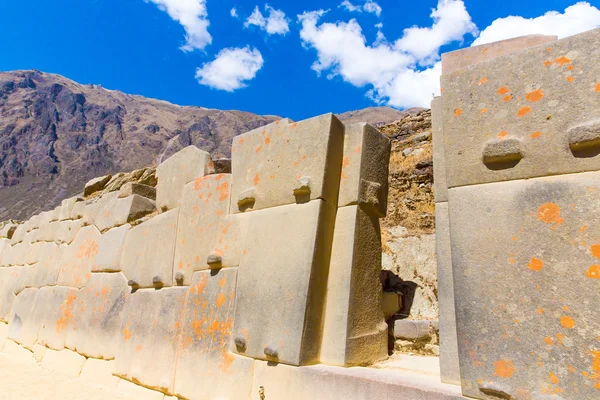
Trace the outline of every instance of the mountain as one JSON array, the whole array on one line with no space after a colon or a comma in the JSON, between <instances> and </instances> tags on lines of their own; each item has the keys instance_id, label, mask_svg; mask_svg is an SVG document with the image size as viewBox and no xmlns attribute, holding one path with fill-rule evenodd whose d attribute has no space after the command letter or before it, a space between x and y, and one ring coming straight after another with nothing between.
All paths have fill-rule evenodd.
<instances>
[{"instance_id":1,"label":"mountain","mask_svg":"<svg viewBox=\"0 0 600 400\"><path fill-rule=\"evenodd\" d=\"M351 123L366 122L374 126L378 127L397 121L404 119L408 115L414 115L427 109L421 108L412 108L402 111L389 107L369 107L361 110L350 111L337 115L344 123Z\"/></svg>"},{"instance_id":2,"label":"mountain","mask_svg":"<svg viewBox=\"0 0 600 400\"><path fill-rule=\"evenodd\" d=\"M23 220L38 212L54 208L63 199L78 193L88 180L95 177L155 165L184 147L192 144L211 153L216 158L229 156L231 141L234 136L278 120L279 116L262 116L240 111L178 106L167 102L105 89L98 85L82 85L58 75L32 70L24 71L0 72L0 221L10 218ZM340 119L350 123L364 121L376 124L387 123L403 118L404 112L385 107L375 107L341 114Z\"/></svg>"}]
</instances>

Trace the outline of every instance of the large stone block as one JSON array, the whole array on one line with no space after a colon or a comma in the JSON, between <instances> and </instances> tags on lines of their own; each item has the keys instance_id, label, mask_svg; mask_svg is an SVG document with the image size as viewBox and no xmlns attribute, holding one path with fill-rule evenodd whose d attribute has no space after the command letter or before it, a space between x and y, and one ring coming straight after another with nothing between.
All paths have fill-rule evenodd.
<instances>
[{"instance_id":1,"label":"large stone block","mask_svg":"<svg viewBox=\"0 0 600 400\"><path fill-rule=\"evenodd\" d=\"M58 218L61 221L72 219L72 212L74 207L76 203L84 201L80 196L76 196L66 199L61 202L61 206Z\"/></svg>"},{"instance_id":2,"label":"large stone block","mask_svg":"<svg viewBox=\"0 0 600 400\"><path fill-rule=\"evenodd\" d=\"M19 277L22 267L7 267L5 268L0 268L0 321L8 322L11 315L11 310L16 297L14 293L14 289Z\"/></svg>"},{"instance_id":3,"label":"large stone block","mask_svg":"<svg viewBox=\"0 0 600 400\"><path fill-rule=\"evenodd\" d=\"M112 272L121 271L121 261L125 239L131 227L129 224L128 224L108 230L107 232L103 233L99 241L98 254L96 258L96 265L92 268L92 272Z\"/></svg>"},{"instance_id":4,"label":"large stone block","mask_svg":"<svg viewBox=\"0 0 600 400\"><path fill-rule=\"evenodd\" d=\"M16 297L8 321L9 325L8 338L20 344L25 347L32 349L37 339L39 327L34 322L34 318L36 299L38 293L38 289L28 288L21 291Z\"/></svg>"},{"instance_id":5,"label":"large stone block","mask_svg":"<svg viewBox=\"0 0 600 400\"><path fill-rule=\"evenodd\" d=\"M498 393L505 398L542 398L551 394L564 399L596 399L599 393L598 356L600 349L598 307L600 303L599 231L600 217L600 173L594 172L555 177L549 177L449 189L450 226L461 378L464 395L487 399L486 394Z\"/></svg>"},{"instance_id":6,"label":"large stone block","mask_svg":"<svg viewBox=\"0 0 600 400\"><path fill-rule=\"evenodd\" d=\"M455 295L451 253L450 228L448 209L448 202L436 203L435 209L436 225L437 288L439 307L439 329L440 351L440 366L441 378L443 382L460 385L460 372L458 352L456 320L455 309Z\"/></svg>"},{"instance_id":7,"label":"large stone block","mask_svg":"<svg viewBox=\"0 0 600 400\"><path fill-rule=\"evenodd\" d=\"M131 229L126 236L121 264L122 270L132 286L141 288L171 286L173 281L173 268L175 244L177 231L177 222L179 209L174 209L154 217Z\"/></svg>"},{"instance_id":8,"label":"large stone block","mask_svg":"<svg viewBox=\"0 0 600 400\"><path fill-rule=\"evenodd\" d=\"M600 169L600 93L598 89L600 70L597 43L600 39L600 30L594 30L554 42L551 47L540 46L477 64L442 77L443 95L443 124L448 188L483 183L596 170Z\"/></svg>"},{"instance_id":9,"label":"large stone block","mask_svg":"<svg viewBox=\"0 0 600 400\"><path fill-rule=\"evenodd\" d=\"M116 359L115 373L120 377L140 383L145 386L165 392L172 393L177 352L179 344L178 339L181 330L180 325L188 288L176 287L157 290L151 289L141 289L132 294L127 302Z\"/></svg>"},{"instance_id":10,"label":"large stone block","mask_svg":"<svg viewBox=\"0 0 600 400\"><path fill-rule=\"evenodd\" d=\"M242 254L244 249L249 225L252 218L252 213L244 213L242 214L233 214L219 220L219 225L217 229L211 245L210 255L217 258L218 262L214 266L227 267L239 266Z\"/></svg>"},{"instance_id":11,"label":"large stone block","mask_svg":"<svg viewBox=\"0 0 600 400\"><path fill-rule=\"evenodd\" d=\"M8 324L3 322L0 322L0 351L2 351L8 336Z\"/></svg>"},{"instance_id":12,"label":"large stone block","mask_svg":"<svg viewBox=\"0 0 600 400\"><path fill-rule=\"evenodd\" d=\"M220 229L228 229L220 227L220 220L229 213L229 205L231 182L231 174L218 174L198 178L185 186L182 193L182 198L177 227L177 239L175 247L175 272L174 281L180 280L179 284L189 285L193 271L209 269L208 258L212 250L211 246Z\"/></svg>"},{"instance_id":13,"label":"large stone block","mask_svg":"<svg viewBox=\"0 0 600 400\"><path fill-rule=\"evenodd\" d=\"M381 262L381 234L377 215L369 214L358 205L339 208L337 212L328 281L324 325L320 361L326 364L344 366L368 364L387 357L387 345L388 327L384 320L381 301L382 291L380 280Z\"/></svg>"},{"instance_id":14,"label":"large stone block","mask_svg":"<svg viewBox=\"0 0 600 400\"><path fill-rule=\"evenodd\" d=\"M11 239L18 226L17 224L13 224L9 223L0 228L0 240L4 238L5 239Z\"/></svg>"},{"instance_id":15,"label":"large stone block","mask_svg":"<svg viewBox=\"0 0 600 400\"><path fill-rule=\"evenodd\" d=\"M117 388L115 389L114 394L118 396L123 396L128 399L145 400L162 400L166 397L163 393L153 390L147 388L128 381L123 379L120 379L117 384Z\"/></svg>"},{"instance_id":16,"label":"large stone block","mask_svg":"<svg viewBox=\"0 0 600 400\"><path fill-rule=\"evenodd\" d=\"M17 226L13 235L11 239L11 243L14 244L21 242L22 242L24 237L27 232L27 224L26 222Z\"/></svg>"},{"instance_id":17,"label":"large stone block","mask_svg":"<svg viewBox=\"0 0 600 400\"><path fill-rule=\"evenodd\" d=\"M73 288L61 287L53 286L55 287L44 287L39 290L36 299L35 309L33 315L33 323L39 327L37 343L48 347L55 350L62 350L65 346L65 340L68 330L72 325L74 316L78 311L75 307L74 303L78 290Z\"/></svg>"},{"instance_id":18,"label":"large stone block","mask_svg":"<svg viewBox=\"0 0 600 400\"><path fill-rule=\"evenodd\" d=\"M117 193L110 193L107 201L99 202L94 217L94 223L98 229L102 232L114 227L123 225L136 220L156 210L156 206L154 201L136 194L123 198L119 198Z\"/></svg>"},{"instance_id":19,"label":"large stone block","mask_svg":"<svg viewBox=\"0 0 600 400\"><path fill-rule=\"evenodd\" d=\"M86 358L70 350L66 349L59 351L48 349L44 355L41 365L43 368L48 370L58 372L62 375L70 377L78 377L80 374Z\"/></svg>"},{"instance_id":20,"label":"large stone block","mask_svg":"<svg viewBox=\"0 0 600 400\"><path fill-rule=\"evenodd\" d=\"M281 120L269 125L249 132L234 138L232 148L232 166L233 180L231 213L236 213L251 208L255 210L317 199L323 199L330 204L337 205L338 192L342 160L344 133L344 126L332 113L295 123L288 120Z\"/></svg>"},{"instance_id":21,"label":"large stone block","mask_svg":"<svg viewBox=\"0 0 600 400\"><path fill-rule=\"evenodd\" d=\"M179 207L184 186L193 180L208 174L210 169L211 159L210 154L193 146L188 146L161 163L156 170L156 174L158 181L156 188L156 203L158 208L164 210Z\"/></svg>"},{"instance_id":22,"label":"large stone block","mask_svg":"<svg viewBox=\"0 0 600 400\"><path fill-rule=\"evenodd\" d=\"M111 179L113 175L108 175L100 177L94 178L87 182L84 187L84 196L88 196L103 189L106 185Z\"/></svg>"},{"instance_id":23,"label":"large stone block","mask_svg":"<svg viewBox=\"0 0 600 400\"><path fill-rule=\"evenodd\" d=\"M54 243L45 243L45 246L40 251L40 261L35 264L35 272L31 286L35 287L52 286L57 284L59 274L62 267L62 257L64 253L69 247L66 245L57 245Z\"/></svg>"},{"instance_id":24,"label":"large stone block","mask_svg":"<svg viewBox=\"0 0 600 400\"><path fill-rule=\"evenodd\" d=\"M88 357L107 359L114 359L117 351L118 341L121 331L125 305L130 294L126 279L122 273L94 273L84 288L79 291L75 300L72 321L68 329L66 341L66 346Z\"/></svg>"},{"instance_id":25,"label":"large stone block","mask_svg":"<svg viewBox=\"0 0 600 400\"><path fill-rule=\"evenodd\" d=\"M237 269L232 268L215 271L202 271L194 273L192 283L188 290L181 325L181 339L177 362L174 391L177 395L190 400L201 399L229 399L234 400L248 398L252 385L253 359L240 356L230 353L231 333L233 326L234 309Z\"/></svg>"},{"instance_id":26,"label":"large stone block","mask_svg":"<svg viewBox=\"0 0 600 400\"><path fill-rule=\"evenodd\" d=\"M434 192L435 202L447 202L448 200L446 173L445 151L444 147L443 124L443 118L442 97L435 97L431 103L432 117L432 138L433 152Z\"/></svg>"},{"instance_id":27,"label":"large stone block","mask_svg":"<svg viewBox=\"0 0 600 400\"><path fill-rule=\"evenodd\" d=\"M373 127L365 123L348 125L345 130L344 148L338 205L340 207L359 203L366 211L383 218L387 212L388 182L388 171L391 147L390 140Z\"/></svg>"},{"instance_id":28,"label":"large stone block","mask_svg":"<svg viewBox=\"0 0 600 400\"><path fill-rule=\"evenodd\" d=\"M98 253L98 247L101 235L96 226L86 226L80 229L73 242L64 251L62 256L60 273L58 277L57 284L61 286L67 286L79 288L83 287L91 276L91 272L96 264L96 257Z\"/></svg>"},{"instance_id":29,"label":"large stone block","mask_svg":"<svg viewBox=\"0 0 600 400\"><path fill-rule=\"evenodd\" d=\"M80 376L85 381L100 387L114 390L119 382L119 378L113 375L115 363L115 360L101 360L90 358L88 358L83 365Z\"/></svg>"},{"instance_id":30,"label":"large stone block","mask_svg":"<svg viewBox=\"0 0 600 400\"><path fill-rule=\"evenodd\" d=\"M294 204L252 212L244 253L240 262L234 335L236 352L249 357L298 365L318 361L321 340L324 305L336 207L319 199L303 204Z\"/></svg>"}]
</instances>

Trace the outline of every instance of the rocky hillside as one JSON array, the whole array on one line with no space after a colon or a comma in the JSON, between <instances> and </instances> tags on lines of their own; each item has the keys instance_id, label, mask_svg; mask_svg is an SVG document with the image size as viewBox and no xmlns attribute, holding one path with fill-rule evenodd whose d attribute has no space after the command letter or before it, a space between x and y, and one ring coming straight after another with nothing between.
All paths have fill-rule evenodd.
<instances>
[{"instance_id":1,"label":"rocky hillside","mask_svg":"<svg viewBox=\"0 0 600 400\"><path fill-rule=\"evenodd\" d=\"M163 101L128 95L118 91L107 90L97 85L81 85L61 76L34 71L0 72L0 221L10 218L23 220L36 213L55 207L62 199L77 193L87 180L95 177L154 165L186 146L192 144L211 153L214 158L228 156L232 137L277 120L279 116L259 116L248 112L215 110L198 107L182 107ZM389 108L372 108L340 115L343 119L352 121L366 117L371 121L386 123L398 119L403 113Z\"/></svg>"}]
</instances>

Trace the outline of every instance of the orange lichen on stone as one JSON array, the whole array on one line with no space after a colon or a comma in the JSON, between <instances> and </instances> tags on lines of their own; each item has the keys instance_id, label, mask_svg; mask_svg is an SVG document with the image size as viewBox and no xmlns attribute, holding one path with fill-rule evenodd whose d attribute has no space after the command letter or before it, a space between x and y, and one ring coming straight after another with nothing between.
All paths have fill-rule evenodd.
<instances>
[{"instance_id":1,"label":"orange lichen on stone","mask_svg":"<svg viewBox=\"0 0 600 400\"><path fill-rule=\"evenodd\" d=\"M595 87L595 92L600 92L600 83L597 83Z\"/></svg>"},{"instance_id":2,"label":"orange lichen on stone","mask_svg":"<svg viewBox=\"0 0 600 400\"><path fill-rule=\"evenodd\" d=\"M567 70L571 71L574 70L574 66L573 65L569 65L567 68Z\"/></svg>"},{"instance_id":3,"label":"orange lichen on stone","mask_svg":"<svg viewBox=\"0 0 600 400\"><path fill-rule=\"evenodd\" d=\"M532 109L528 106L524 106L519 109L517 113L517 116L521 117L526 115L532 111Z\"/></svg>"},{"instance_id":4,"label":"orange lichen on stone","mask_svg":"<svg viewBox=\"0 0 600 400\"><path fill-rule=\"evenodd\" d=\"M590 246L591 253L592 252L593 257L600 259L600 243Z\"/></svg>"},{"instance_id":5,"label":"orange lichen on stone","mask_svg":"<svg viewBox=\"0 0 600 400\"><path fill-rule=\"evenodd\" d=\"M481 110L480 108L480 113L482 114L487 112L489 110L486 108L482 108Z\"/></svg>"},{"instance_id":6,"label":"orange lichen on stone","mask_svg":"<svg viewBox=\"0 0 600 400\"><path fill-rule=\"evenodd\" d=\"M535 271L539 271L543 268L544 264L540 259L534 257L531 260L528 264L528 268L531 270Z\"/></svg>"},{"instance_id":7,"label":"orange lichen on stone","mask_svg":"<svg viewBox=\"0 0 600 400\"><path fill-rule=\"evenodd\" d=\"M501 359L494 362L495 371L496 375L503 378L511 378L514 374L516 370L514 364L509 360L503 360Z\"/></svg>"},{"instance_id":8,"label":"orange lichen on stone","mask_svg":"<svg viewBox=\"0 0 600 400\"><path fill-rule=\"evenodd\" d=\"M587 226L583 226L580 228L580 232L583 233L587 230L588 227Z\"/></svg>"},{"instance_id":9,"label":"orange lichen on stone","mask_svg":"<svg viewBox=\"0 0 600 400\"><path fill-rule=\"evenodd\" d=\"M482 85L486 83L488 80L488 79L484 77L482 78L481 78L478 84L478 85Z\"/></svg>"},{"instance_id":10,"label":"orange lichen on stone","mask_svg":"<svg viewBox=\"0 0 600 400\"><path fill-rule=\"evenodd\" d=\"M571 76L569 76L565 79L569 82L573 82L575 79L575 77Z\"/></svg>"},{"instance_id":11,"label":"orange lichen on stone","mask_svg":"<svg viewBox=\"0 0 600 400\"><path fill-rule=\"evenodd\" d=\"M541 136L541 132L539 131L537 131L533 133L530 136L530 138L535 139L539 138Z\"/></svg>"},{"instance_id":12,"label":"orange lichen on stone","mask_svg":"<svg viewBox=\"0 0 600 400\"><path fill-rule=\"evenodd\" d=\"M540 308L536 310L539 315L540 313L540 315L544 313L544 309L542 308Z\"/></svg>"},{"instance_id":13,"label":"orange lichen on stone","mask_svg":"<svg viewBox=\"0 0 600 400\"><path fill-rule=\"evenodd\" d=\"M508 95L506 96L502 99L506 102L510 102L508 101L512 100L513 96L512 95Z\"/></svg>"},{"instance_id":14,"label":"orange lichen on stone","mask_svg":"<svg viewBox=\"0 0 600 400\"><path fill-rule=\"evenodd\" d=\"M535 90L526 94L526 99L529 101L534 102L538 102L543 99L544 95L541 88L537 90Z\"/></svg>"},{"instance_id":15,"label":"orange lichen on stone","mask_svg":"<svg viewBox=\"0 0 600 400\"><path fill-rule=\"evenodd\" d=\"M546 203L541 205L538 209L538 219L543 222L547 224L554 224L557 226L561 225L565 221L560 215L560 211L561 211L559 206L553 203ZM600 246L599 249L600 252Z\"/></svg>"},{"instance_id":16,"label":"orange lichen on stone","mask_svg":"<svg viewBox=\"0 0 600 400\"><path fill-rule=\"evenodd\" d=\"M76 298L76 293L69 293L65 301L61 306L61 317L57 320L55 329L57 333L61 332L68 327L68 326L73 320L73 314L72 307L73 309L73 304Z\"/></svg>"},{"instance_id":17,"label":"orange lichen on stone","mask_svg":"<svg viewBox=\"0 0 600 400\"><path fill-rule=\"evenodd\" d=\"M270 137L267 136L264 140L265 145L266 144L269 144L271 140Z\"/></svg>"},{"instance_id":18,"label":"orange lichen on stone","mask_svg":"<svg viewBox=\"0 0 600 400\"><path fill-rule=\"evenodd\" d=\"M260 177L258 173L256 173L254 179L253 178L254 185L258 185L260 182Z\"/></svg>"},{"instance_id":19,"label":"orange lichen on stone","mask_svg":"<svg viewBox=\"0 0 600 400\"><path fill-rule=\"evenodd\" d=\"M570 329L572 329L575 325L576 324L573 318L569 316L563 316L562 318L561 316L560 322L563 327Z\"/></svg>"},{"instance_id":20,"label":"orange lichen on stone","mask_svg":"<svg viewBox=\"0 0 600 400\"><path fill-rule=\"evenodd\" d=\"M550 380L553 384L555 384L559 383L559 379L558 378L554 373L550 372L549 374Z\"/></svg>"},{"instance_id":21,"label":"orange lichen on stone","mask_svg":"<svg viewBox=\"0 0 600 400\"><path fill-rule=\"evenodd\" d=\"M123 330L123 339L125 340L129 340L131 337L131 331L128 329L129 325L128 323Z\"/></svg>"},{"instance_id":22,"label":"orange lichen on stone","mask_svg":"<svg viewBox=\"0 0 600 400\"><path fill-rule=\"evenodd\" d=\"M573 61L564 56L562 56L560 57L555 59L555 63L560 64L558 65L562 66L566 64L569 64Z\"/></svg>"},{"instance_id":23,"label":"orange lichen on stone","mask_svg":"<svg viewBox=\"0 0 600 400\"><path fill-rule=\"evenodd\" d=\"M503 95L507 94L509 91L509 89L507 87L503 86L504 87L500 87L497 92L498 94Z\"/></svg>"},{"instance_id":24,"label":"orange lichen on stone","mask_svg":"<svg viewBox=\"0 0 600 400\"><path fill-rule=\"evenodd\" d=\"M459 108L454 111L454 116L457 117L461 116L463 110L461 109L463 108Z\"/></svg>"},{"instance_id":25,"label":"orange lichen on stone","mask_svg":"<svg viewBox=\"0 0 600 400\"><path fill-rule=\"evenodd\" d=\"M552 65L552 61L548 60L547 60L543 62L543 65L547 67Z\"/></svg>"},{"instance_id":26,"label":"orange lichen on stone","mask_svg":"<svg viewBox=\"0 0 600 400\"><path fill-rule=\"evenodd\" d=\"M586 276L591 279L600 279L600 265L592 265L588 270L586 273Z\"/></svg>"},{"instance_id":27,"label":"orange lichen on stone","mask_svg":"<svg viewBox=\"0 0 600 400\"><path fill-rule=\"evenodd\" d=\"M508 132L507 131L503 131L498 134L498 138L501 139L507 136L508 134Z\"/></svg>"}]
</instances>

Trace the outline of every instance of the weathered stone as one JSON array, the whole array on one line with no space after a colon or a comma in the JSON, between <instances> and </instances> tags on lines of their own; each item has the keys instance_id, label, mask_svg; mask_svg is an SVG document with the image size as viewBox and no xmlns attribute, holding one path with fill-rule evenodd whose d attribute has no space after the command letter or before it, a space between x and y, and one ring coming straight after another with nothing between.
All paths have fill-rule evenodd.
<instances>
[{"instance_id":1,"label":"weathered stone","mask_svg":"<svg viewBox=\"0 0 600 400\"><path fill-rule=\"evenodd\" d=\"M134 195L138 195L152 200L156 200L156 189L153 187L133 182L129 182L124 184L119 191L118 198L125 198Z\"/></svg>"},{"instance_id":2,"label":"weathered stone","mask_svg":"<svg viewBox=\"0 0 600 400\"><path fill-rule=\"evenodd\" d=\"M67 331L71 326L74 315L80 310L75 309L74 301L77 294L77 290L73 288L60 287L52 286L39 289L36 301L33 317L33 322L38 328L37 343L48 347L55 350L64 350Z\"/></svg>"},{"instance_id":3,"label":"weathered stone","mask_svg":"<svg viewBox=\"0 0 600 400\"><path fill-rule=\"evenodd\" d=\"M139 382L145 386L165 392L173 393L173 388L176 357L179 345L178 338L181 331L180 324L188 288L175 287L157 290L151 289L141 289L132 294L127 302L116 359L115 373L120 377Z\"/></svg>"},{"instance_id":4,"label":"weathered stone","mask_svg":"<svg viewBox=\"0 0 600 400\"><path fill-rule=\"evenodd\" d=\"M80 229L74 240L63 253L60 272L58 277L57 284L61 286L67 286L79 288L83 287L91 276L92 269L96 264L96 257L98 253L98 247L101 235L97 228L93 226L87 226Z\"/></svg>"},{"instance_id":5,"label":"weathered stone","mask_svg":"<svg viewBox=\"0 0 600 400\"><path fill-rule=\"evenodd\" d=\"M395 338L407 340L418 340L426 337L430 337L431 335L430 329L431 325L431 321L423 320L413 320L403 319L401 320L396 320L394 323L394 334Z\"/></svg>"},{"instance_id":6,"label":"weathered stone","mask_svg":"<svg viewBox=\"0 0 600 400\"><path fill-rule=\"evenodd\" d=\"M131 227L128 223L119 227L113 228L103 233L99 241L98 250L98 254L96 257L96 263L92 268L92 272L112 272L121 271L121 260L126 236Z\"/></svg>"},{"instance_id":7,"label":"weathered stone","mask_svg":"<svg viewBox=\"0 0 600 400\"><path fill-rule=\"evenodd\" d=\"M128 398L139 400L163 400L165 396L160 392L146 388L123 379L119 379L118 383L114 393L120 396L124 396Z\"/></svg>"},{"instance_id":8,"label":"weathered stone","mask_svg":"<svg viewBox=\"0 0 600 400\"><path fill-rule=\"evenodd\" d=\"M88 358L83 365L80 376L85 381L104 388L114 390L117 386L119 379L118 377L112 375L114 371L115 361L113 360L101 360L90 358Z\"/></svg>"},{"instance_id":9,"label":"weathered stone","mask_svg":"<svg viewBox=\"0 0 600 400\"><path fill-rule=\"evenodd\" d=\"M196 179L185 186L183 192L177 227L177 241L175 247L175 271L183 273L183 285L189 285L193 271L211 268L207 261L214 239L219 233L221 219L228 214L230 197L231 175L225 174L210 175Z\"/></svg>"},{"instance_id":10,"label":"weathered stone","mask_svg":"<svg viewBox=\"0 0 600 400\"><path fill-rule=\"evenodd\" d=\"M20 274L22 267L6 267L4 268L0 268L0 321L9 322L11 317L11 310L16 297L14 293L14 289Z\"/></svg>"},{"instance_id":11,"label":"weathered stone","mask_svg":"<svg viewBox=\"0 0 600 400\"><path fill-rule=\"evenodd\" d=\"M210 155L194 146L188 146L160 164L156 170L156 174L158 181L156 186L157 196L156 200L158 208L163 210L176 208L181 204L182 192L185 185L193 180L208 174L211 160Z\"/></svg>"},{"instance_id":12,"label":"weathered stone","mask_svg":"<svg viewBox=\"0 0 600 400\"><path fill-rule=\"evenodd\" d=\"M254 204L250 207L255 210L283 205L304 202L320 198L333 205L337 203L344 135L344 126L332 113L295 123L284 119L234 138L232 149L232 167L233 177L232 198L237 202L244 200L239 196L251 189L255 189ZM310 177L310 195L299 198L293 194L298 178ZM231 213L239 213L248 207L244 202L242 208L233 204Z\"/></svg>"},{"instance_id":13,"label":"weathered stone","mask_svg":"<svg viewBox=\"0 0 600 400\"><path fill-rule=\"evenodd\" d=\"M251 213L228 215L227 217L219 219L219 224L211 246L210 256L220 257L220 267L232 267L239 266L240 261L244 248L248 230L251 219Z\"/></svg>"},{"instance_id":14,"label":"weathered stone","mask_svg":"<svg viewBox=\"0 0 600 400\"><path fill-rule=\"evenodd\" d=\"M171 286L173 282L173 265L177 227L179 209L174 209L157 216L129 230L126 236L121 265L123 272L128 279L136 282L138 287L145 288L154 287L153 278L158 276L164 286Z\"/></svg>"},{"instance_id":15,"label":"weathered stone","mask_svg":"<svg viewBox=\"0 0 600 400\"><path fill-rule=\"evenodd\" d=\"M208 398L213 399L239 399L248 398L252 385L253 359L231 354L229 350L233 322L237 269L223 269L215 273L208 271L195 272L188 291L181 323L181 335L177 363L174 391L177 395L191 400Z\"/></svg>"},{"instance_id":16,"label":"weathered stone","mask_svg":"<svg viewBox=\"0 0 600 400\"><path fill-rule=\"evenodd\" d=\"M461 377L463 394L482 399L482 392L501 391L514 398L520 398L521 388L527 388L532 398L541 397L547 392L558 393L563 399L584 399L597 397L598 390L593 371L594 355L598 350L598 336L600 320L597 316L597 306L600 302L598 255L597 251L598 233L596 227L600 221L600 172L556 176L463 187L449 190L450 230ZM567 386L579 391L556 391ZM574 369L588 374L573 373Z\"/></svg>"},{"instance_id":17,"label":"weathered stone","mask_svg":"<svg viewBox=\"0 0 600 400\"><path fill-rule=\"evenodd\" d=\"M232 170L231 163L231 159L223 158L221 159L217 159L213 160L213 164L212 173L217 174L222 173L227 174L231 174Z\"/></svg>"},{"instance_id":18,"label":"weathered stone","mask_svg":"<svg viewBox=\"0 0 600 400\"><path fill-rule=\"evenodd\" d=\"M391 147L390 140L370 125L362 123L347 126L345 130L344 148L338 205L340 207L355 204L360 204L364 210L383 218L387 212L388 182L388 169Z\"/></svg>"},{"instance_id":19,"label":"weathered stone","mask_svg":"<svg viewBox=\"0 0 600 400\"><path fill-rule=\"evenodd\" d=\"M448 203L437 203L435 211L436 213L436 243L438 296L439 310L440 367L442 381L450 384L460 385L460 370L458 352L455 307L455 295L451 253L450 232L450 228L448 210Z\"/></svg>"},{"instance_id":20,"label":"weathered stone","mask_svg":"<svg viewBox=\"0 0 600 400\"><path fill-rule=\"evenodd\" d=\"M34 366L38 364L37 363L33 353L25 348L14 342L13 340L7 339L5 345L3 349L3 353L7 355L21 364Z\"/></svg>"},{"instance_id":21,"label":"weathered stone","mask_svg":"<svg viewBox=\"0 0 600 400\"><path fill-rule=\"evenodd\" d=\"M109 199L106 201L99 203L93 218L94 223L99 230L102 231L134 221L156 210L156 206L154 201L136 194L124 198L120 198L120 193L111 193Z\"/></svg>"},{"instance_id":22,"label":"weathered stone","mask_svg":"<svg viewBox=\"0 0 600 400\"><path fill-rule=\"evenodd\" d=\"M103 189L113 176L107 175L105 176L99 177L92 179L85 184L84 191L84 196L88 196L94 193Z\"/></svg>"},{"instance_id":23,"label":"weathered stone","mask_svg":"<svg viewBox=\"0 0 600 400\"><path fill-rule=\"evenodd\" d=\"M0 322L0 350L1 352L3 348L7 339L8 333L8 324L3 322Z\"/></svg>"},{"instance_id":24,"label":"weathered stone","mask_svg":"<svg viewBox=\"0 0 600 400\"><path fill-rule=\"evenodd\" d=\"M443 108L442 103L442 97L437 97L432 100L431 106L432 112L432 133L433 159L436 161L433 163L434 181L434 192L435 202L447 202L448 200L446 174L445 152L444 147L443 122L442 112Z\"/></svg>"},{"instance_id":25,"label":"weathered stone","mask_svg":"<svg viewBox=\"0 0 600 400\"><path fill-rule=\"evenodd\" d=\"M29 349L32 349L34 344L37 339L39 327L34 322L33 316L35 311L36 297L38 293L38 289L30 288L26 288L17 295L12 308L8 321L9 325L8 338L16 342Z\"/></svg>"},{"instance_id":26,"label":"weathered stone","mask_svg":"<svg viewBox=\"0 0 600 400\"><path fill-rule=\"evenodd\" d=\"M107 359L114 359L117 352L118 339L121 334L121 329L125 305L130 294L126 279L122 273L94 273L84 288L79 291L73 305L74 311L71 317L72 321L69 327L66 342L67 347L89 357Z\"/></svg>"},{"instance_id":27,"label":"weathered stone","mask_svg":"<svg viewBox=\"0 0 600 400\"><path fill-rule=\"evenodd\" d=\"M264 352L268 345L278 353L277 360L268 360L298 365L318 361L320 344L326 286L335 212L335 206L318 199L306 204L290 205L252 212L244 253L240 262L237 296L234 337L247 337L247 348L242 354L252 358L267 359Z\"/></svg>"},{"instance_id":28,"label":"weathered stone","mask_svg":"<svg viewBox=\"0 0 600 400\"><path fill-rule=\"evenodd\" d=\"M520 47L522 51L498 58L491 62L472 63L456 73L445 73L442 77L443 95L443 124L448 187L452 187L553 175L600 170L600 141L588 140L600 135L597 131L600 127L596 122L600 108L600 97L596 89L599 70L596 42L600 40L600 30L593 30L553 42L551 46Z\"/></svg>"},{"instance_id":29,"label":"weathered stone","mask_svg":"<svg viewBox=\"0 0 600 400\"><path fill-rule=\"evenodd\" d=\"M339 208L337 212L329 273L320 361L326 364L343 366L364 365L387 357L387 325L384 320L381 301L382 290L379 278L381 267L381 234L377 215L370 215L357 205Z\"/></svg>"},{"instance_id":30,"label":"weathered stone","mask_svg":"<svg viewBox=\"0 0 600 400\"><path fill-rule=\"evenodd\" d=\"M0 228L0 239L4 238L9 239L13 238L14 233L16 230L18 225L16 224L7 224Z\"/></svg>"},{"instance_id":31,"label":"weathered stone","mask_svg":"<svg viewBox=\"0 0 600 400\"><path fill-rule=\"evenodd\" d=\"M82 198L78 196L74 196L74 197L69 198L62 201L60 211L58 218L60 221L67 220L72 218L72 215L73 209L76 203L81 202L84 200Z\"/></svg>"},{"instance_id":32,"label":"weathered stone","mask_svg":"<svg viewBox=\"0 0 600 400\"><path fill-rule=\"evenodd\" d=\"M384 316L386 319L391 317L399 311L401 307L401 297L395 292L383 292L382 301L382 308Z\"/></svg>"}]
</instances>

